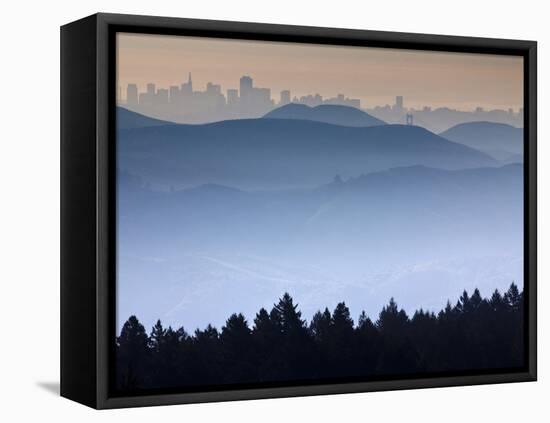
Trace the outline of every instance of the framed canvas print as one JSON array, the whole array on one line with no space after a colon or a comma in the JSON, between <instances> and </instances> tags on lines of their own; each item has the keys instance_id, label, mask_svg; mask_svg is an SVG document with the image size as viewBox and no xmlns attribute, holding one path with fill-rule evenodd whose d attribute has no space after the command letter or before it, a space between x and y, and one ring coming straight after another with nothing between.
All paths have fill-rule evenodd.
<instances>
[{"instance_id":1,"label":"framed canvas print","mask_svg":"<svg viewBox=\"0 0 550 423\"><path fill-rule=\"evenodd\" d=\"M61 243L61 394L94 408L106 408L536 380L536 42L103 14L96 14L61 28Z\"/></svg>"}]
</instances>

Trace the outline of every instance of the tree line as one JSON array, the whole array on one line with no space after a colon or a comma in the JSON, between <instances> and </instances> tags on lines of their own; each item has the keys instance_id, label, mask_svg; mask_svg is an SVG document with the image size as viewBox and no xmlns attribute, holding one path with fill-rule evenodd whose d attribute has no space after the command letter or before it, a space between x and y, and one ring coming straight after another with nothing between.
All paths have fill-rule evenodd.
<instances>
[{"instance_id":1,"label":"tree line","mask_svg":"<svg viewBox=\"0 0 550 423\"><path fill-rule=\"evenodd\" d=\"M290 294L285 293L270 311L261 308L250 325L242 314L232 314L220 331L211 325L190 335L182 328L164 327L159 319L149 334L136 317L132 316L125 322L116 341L116 388L124 392L133 392L145 389L198 387L209 385L322 380L336 380L340 378L374 379L383 376L420 374L436 372L508 368L521 367L524 362L523 307L523 294L513 282L503 296L497 289L490 298L483 298L477 288L471 296L465 291L453 307L450 302L437 314L419 309L411 317L392 300L380 311L377 321L372 321L363 311L355 324L345 303L340 302L332 312L327 309L315 313L308 325Z\"/></svg>"}]
</instances>

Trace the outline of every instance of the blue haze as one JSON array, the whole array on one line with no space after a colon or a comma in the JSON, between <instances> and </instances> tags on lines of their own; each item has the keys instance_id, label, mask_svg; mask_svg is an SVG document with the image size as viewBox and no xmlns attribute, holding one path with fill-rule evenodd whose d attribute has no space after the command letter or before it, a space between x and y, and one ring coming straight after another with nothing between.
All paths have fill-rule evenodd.
<instances>
[{"instance_id":1,"label":"blue haze","mask_svg":"<svg viewBox=\"0 0 550 423\"><path fill-rule=\"evenodd\" d=\"M345 126L293 116L218 122L204 125L175 125L125 113L118 130L118 242L117 321L119 326L133 313L149 328L158 319L175 326L183 325L188 332L211 323L220 328L232 312L243 312L251 323L260 306L268 308L286 291L293 295L308 321L317 309L345 300L355 319L363 308L373 319L391 296L409 312L421 307L436 310L444 306L447 299L456 299L463 289L479 287L486 296L496 288L503 290L513 281L523 286L523 168L520 152L501 161L490 152L475 135L450 140L419 127L402 125Z\"/></svg>"}]
</instances>

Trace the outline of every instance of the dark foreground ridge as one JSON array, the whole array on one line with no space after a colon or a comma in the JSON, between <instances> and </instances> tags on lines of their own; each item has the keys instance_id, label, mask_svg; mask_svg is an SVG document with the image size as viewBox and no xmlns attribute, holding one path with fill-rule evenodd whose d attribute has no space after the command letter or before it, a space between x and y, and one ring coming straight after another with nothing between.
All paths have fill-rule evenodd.
<instances>
[{"instance_id":1,"label":"dark foreground ridge","mask_svg":"<svg viewBox=\"0 0 550 423\"><path fill-rule=\"evenodd\" d=\"M355 378L365 380L385 377L444 372L520 368L524 362L523 331L523 295L513 283L503 296L496 290L489 299L482 298L477 288L470 297L465 290L454 307L448 302L446 307L437 314L419 309L411 318L392 300L382 309L376 322L371 321L363 311L355 325L345 304L340 302L332 313L327 309L317 312L308 326L290 295L286 292L270 312L262 308L257 314L251 328L242 314L232 314L220 331L210 325L190 335L183 329L164 328L159 320L149 335L134 315L129 318L116 341L116 388L121 394L161 388L194 388L225 384L249 384L323 380L336 381L340 378Z\"/></svg>"}]
</instances>

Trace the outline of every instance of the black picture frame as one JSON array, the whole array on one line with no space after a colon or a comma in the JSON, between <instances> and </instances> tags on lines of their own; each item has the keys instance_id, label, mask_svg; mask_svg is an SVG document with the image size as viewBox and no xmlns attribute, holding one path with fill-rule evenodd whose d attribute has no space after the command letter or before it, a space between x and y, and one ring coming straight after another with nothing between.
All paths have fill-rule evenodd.
<instances>
[{"instance_id":1,"label":"black picture frame","mask_svg":"<svg viewBox=\"0 0 550 423\"><path fill-rule=\"evenodd\" d=\"M526 41L280 25L111 14L99 13L61 27L61 395L96 409L330 394L528 381L535 381L537 377L537 304L536 227L537 45L535 41ZM114 395L112 390L115 290L115 227L116 223L115 146L116 91L115 68L115 36L118 32L204 36L225 38L442 51L518 55L524 57L524 237L524 252L525 344L527 361L525 367L516 371L501 370L472 373L451 373L424 377L420 375L371 381L350 381L346 383L317 383L313 385L280 385L222 388L199 392L165 392L123 397Z\"/></svg>"}]
</instances>

